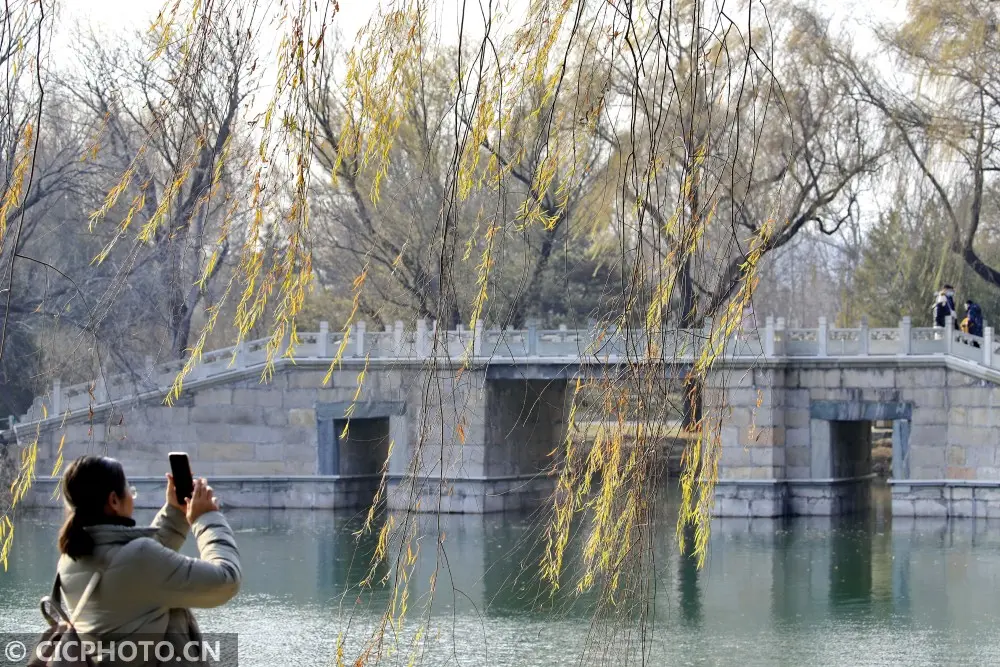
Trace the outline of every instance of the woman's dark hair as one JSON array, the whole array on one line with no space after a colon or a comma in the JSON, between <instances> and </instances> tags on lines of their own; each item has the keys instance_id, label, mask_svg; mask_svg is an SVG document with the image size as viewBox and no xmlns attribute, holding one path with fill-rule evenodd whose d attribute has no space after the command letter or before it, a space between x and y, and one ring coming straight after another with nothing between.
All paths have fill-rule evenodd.
<instances>
[{"instance_id":1,"label":"woman's dark hair","mask_svg":"<svg viewBox=\"0 0 1000 667\"><path fill-rule=\"evenodd\" d=\"M75 560L93 553L94 541L84 528L101 522L109 495L113 492L122 497L126 495L126 477L122 464L111 458L87 455L77 459L67 468L62 480L62 492L67 504L67 517L60 531L58 543L60 552Z\"/></svg>"}]
</instances>

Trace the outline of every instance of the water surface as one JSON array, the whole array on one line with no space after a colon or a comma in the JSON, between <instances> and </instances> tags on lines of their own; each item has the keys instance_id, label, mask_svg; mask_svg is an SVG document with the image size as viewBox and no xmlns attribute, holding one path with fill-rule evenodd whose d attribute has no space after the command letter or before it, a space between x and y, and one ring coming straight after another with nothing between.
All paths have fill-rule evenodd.
<instances>
[{"instance_id":1,"label":"water surface","mask_svg":"<svg viewBox=\"0 0 1000 667\"><path fill-rule=\"evenodd\" d=\"M714 523L707 566L701 572L678 554L673 538L673 511L664 511L655 548L655 596L645 646L647 665L1000 665L1000 594L1000 525L986 521L890 519L883 490L879 506L866 516L834 519L718 520ZM421 648L424 665L508 665L515 666L622 664L624 654L639 655L638 634L621 635L610 622L593 622L593 595L577 599L570 591L548 596L534 575L540 554L537 524L528 516L449 516L427 526L428 535L445 533L445 551L435 559L433 537L423 541L409 606L411 623L399 633L405 646L385 664L407 664L409 640L426 607L428 583L436 566L438 583ZM385 609L388 593L359 591L353 586L366 574L373 537L356 540L357 516L353 513L245 510L229 512L242 552L246 584L237 599L223 608L196 612L205 631L239 632L241 665L332 665L336 636L343 631L354 648ZM20 515L9 573L0 574L0 632L41 630L37 600L49 590L56 557L54 543L60 516L49 512ZM192 539L184 551L194 554Z\"/></svg>"}]
</instances>

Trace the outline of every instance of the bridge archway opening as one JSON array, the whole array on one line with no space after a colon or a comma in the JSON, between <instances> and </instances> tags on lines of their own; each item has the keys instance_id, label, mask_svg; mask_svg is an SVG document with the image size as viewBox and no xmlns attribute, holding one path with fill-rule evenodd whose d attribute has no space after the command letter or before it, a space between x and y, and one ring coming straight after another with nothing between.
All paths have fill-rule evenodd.
<instances>
[{"instance_id":1,"label":"bridge archway opening","mask_svg":"<svg viewBox=\"0 0 1000 667\"><path fill-rule=\"evenodd\" d=\"M321 470L321 474L331 474L353 476L380 474L387 458L390 438L390 419L386 417L345 420L333 420L333 450L326 459L331 470L325 471Z\"/></svg>"},{"instance_id":2,"label":"bridge archway opening","mask_svg":"<svg viewBox=\"0 0 1000 667\"><path fill-rule=\"evenodd\" d=\"M873 463L873 445L876 426L891 424L892 440L892 476L901 476L905 470L910 419L912 415L912 405L907 403L863 401L814 401L810 408L812 449L811 474L814 481L829 484L830 514L847 514L866 511L871 507L872 486L877 477Z\"/></svg>"},{"instance_id":3,"label":"bridge archway opening","mask_svg":"<svg viewBox=\"0 0 1000 667\"><path fill-rule=\"evenodd\" d=\"M320 403L316 405L318 474L334 476L375 476L380 475L388 457L390 440L397 439L394 449L405 449L405 442L400 442L402 420L406 408L402 403L374 402L353 404L349 402L332 403Z\"/></svg>"}]
</instances>

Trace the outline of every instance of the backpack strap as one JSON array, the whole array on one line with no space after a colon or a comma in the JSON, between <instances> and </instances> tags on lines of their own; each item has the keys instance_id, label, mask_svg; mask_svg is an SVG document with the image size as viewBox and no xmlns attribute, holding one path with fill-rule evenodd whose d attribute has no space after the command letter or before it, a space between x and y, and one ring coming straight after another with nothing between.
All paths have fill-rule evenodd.
<instances>
[{"instance_id":1,"label":"backpack strap","mask_svg":"<svg viewBox=\"0 0 1000 667\"><path fill-rule=\"evenodd\" d=\"M54 580L52 589L49 595L42 598L40 602L40 609L41 613L50 626L55 626L61 623L69 624L69 618L64 609L63 610L60 575L57 573Z\"/></svg>"},{"instance_id":2,"label":"backpack strap","mask_svg":"<svg viewBox=\"0 0 1000 667\"><path fill-rule=\"evenodd\" d=\"M98 585L101 577L101 572L94 572L71 615L67 613L63 606L61 580L58 572L55 577L51 594L41 599L41 613L52 626L63 623L74 625L80 613Z\"/></svg>"},{"instance_id":3,"label":"backpack strap","mask_svg":"<svg viewBox=\"0 0 1000 667\"><path fill-rule=\"evenodd\" d=\"M98 571L93 574L70 617L70 624L75 626L75 623L81 612L98 585L101 578L101 573Z\"/></svg>"}]
</instances>

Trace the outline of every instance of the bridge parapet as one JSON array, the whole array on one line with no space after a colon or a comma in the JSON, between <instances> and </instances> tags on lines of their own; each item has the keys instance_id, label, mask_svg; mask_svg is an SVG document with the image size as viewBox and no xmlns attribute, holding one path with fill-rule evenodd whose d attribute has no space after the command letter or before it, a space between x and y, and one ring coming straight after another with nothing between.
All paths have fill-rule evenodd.
<instances>
[{"instance_id":1,"label":"bridge parapet","mask_svg":"<svg viewBox=\"0 0 1000 667\"><path fill-rule=\"evenodd\" d=\"M658 360L690 363L702 353L713 332L711 322L701 329L665 329L651 333L640 329L624 331L599 326L581 330L528 328L516 330L486 329L480 324L473 328L439 329L435 322L419 321L409 330L401 321L374 332L362 321L344 331L332 331L324 321L317 332L300 332L294 342L287 337L276 344L267 337L204 353L185 380L190 383L253 369L263 370L269 359L284 359L364 363L374 365L406 363L520 365L544 363L617 364L629 361ZM831 328L823 317L816 328L786 327L784 318L767 317L762 328L744 327L717 346L719 362L751 360L951 356L985 369L1000 371L1000 353L991 327L986 327L983 338L955 331L950 322L947 328L913 328L909 317L893 328L869 328L864 323L854 328ZM142 368L127 374L103 375L92 381L64 387L57 378L45 394L38 397L27 415L4 418L0 423L4 428L88 410L100 405L166 392L186 363L179 359L156 365L148 356Z\"/></svg>"}]
</instances>

